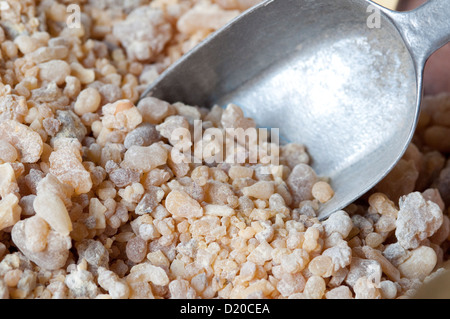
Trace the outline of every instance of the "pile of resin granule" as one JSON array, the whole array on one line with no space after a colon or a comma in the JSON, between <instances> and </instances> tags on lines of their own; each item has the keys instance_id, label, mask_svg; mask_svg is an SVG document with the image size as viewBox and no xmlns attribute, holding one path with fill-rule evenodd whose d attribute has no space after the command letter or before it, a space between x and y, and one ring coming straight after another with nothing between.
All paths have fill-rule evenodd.
<instances>
[{"instance_id":1,"label":"pile of resin granule","mask_svg":"<svg viewBox=\"0 0 450 319\"><path fill-rule=\"evenodd\" d=\"M176 128L192 129L194 121L203 120L203 128L256 127L237 105L209 109L177 103L171 104L149 97L139 101L140 95L161 72L209 34L259 1L255 0L77 0L10 0L1 2L0 24L0 298L390 298L411 297L422 283L445 270L450 230L448 211L450 203L450 165L445 154L450 153L450 95L426 97L414 140L394 170L365 197L322 222L315 217L319 206L334 195L325 177L317 176L308 164L310 160L303 146L292 144L279 146L279 164L197 164L174 161L172 150L181 141L171 138ZM79 26L72 26L76 21L77 8L81 9Z\"/></svg>"}]
</instances>

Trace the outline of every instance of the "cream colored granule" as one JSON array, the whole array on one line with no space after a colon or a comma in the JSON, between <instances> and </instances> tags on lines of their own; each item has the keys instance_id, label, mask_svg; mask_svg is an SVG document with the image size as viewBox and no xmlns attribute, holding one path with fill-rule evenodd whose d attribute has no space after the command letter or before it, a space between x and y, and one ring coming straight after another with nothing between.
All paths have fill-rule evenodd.
<instances>
[{"instance_id":1,"label":"cream colored granule","mask_svg":"<svg viewBox=\"0 0 450 319\"><path fill-rule=\"evenodd\" d=\"M311 191L314 198L318 200L322 203L324 203L328 201L334 196L334 192L330 185L326 182L320 181L316 183L313 186Z\"/></svg>"}]
</instances>

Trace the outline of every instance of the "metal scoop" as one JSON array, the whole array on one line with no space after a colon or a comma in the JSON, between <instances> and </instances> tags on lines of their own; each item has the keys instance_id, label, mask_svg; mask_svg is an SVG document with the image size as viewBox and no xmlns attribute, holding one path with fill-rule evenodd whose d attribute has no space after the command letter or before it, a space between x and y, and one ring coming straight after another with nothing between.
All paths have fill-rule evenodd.
<instances>
[{"instance_id":1,"label":"metal scoop","mask_svg":"<svg viewBox=\"0 0 450 319\"><path fill-rule=\"evenodd\" d=\"M432 53L450 40L450 4L448 0L432 0L416 10L404 13L389 10L368 0L267 0L250 9L212 35L169 68L143 93L171 102L181 101L190 105L207 106L234 103L242 107L246 116L254 118L258 126L280 128L280 137L286 141L304 144L312 158L312 166L320 176L330 177L335 196L320 208L319 218L323 219L354 201L370 189L388 173L402 156L412 138L418 117L422 94L422 75L425 62Z\"/></svg>"}]
</instances>

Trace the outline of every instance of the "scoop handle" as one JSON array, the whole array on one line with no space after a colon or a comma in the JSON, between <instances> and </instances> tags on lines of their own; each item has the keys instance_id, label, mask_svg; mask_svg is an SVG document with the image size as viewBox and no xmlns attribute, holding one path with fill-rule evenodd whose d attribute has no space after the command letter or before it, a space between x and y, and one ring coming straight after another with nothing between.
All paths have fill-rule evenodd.
<instances>
[{"instance_id":1,"label":"scoop handle","mask_svg":"<svg viewBox=\"0 0 450 319\"><path fill-rule=\"evenodd\" d=\"M450 0L428 0L425 4L411 11L405 12L390 11L386 9L385 12L392 20L402 35L411 53L417 62L423 66L428 58L436 51L450 41Z\"/></svg>"}]
</instances>

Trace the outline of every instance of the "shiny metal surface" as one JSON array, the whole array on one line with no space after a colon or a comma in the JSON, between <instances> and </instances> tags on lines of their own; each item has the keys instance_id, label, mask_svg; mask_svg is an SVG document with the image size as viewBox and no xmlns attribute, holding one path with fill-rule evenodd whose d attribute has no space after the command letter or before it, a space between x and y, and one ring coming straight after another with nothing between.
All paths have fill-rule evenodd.
<instances>
[{"instance_id":1,"label":"shiny metal surface","mask_svg":"<svg viewBox=\"0 0 450 319\"><path fill-rule=\"evenodd\" d=\"M232 102L242 107L247 116L253 117L260 127L278 127L284 140L304 144L313 159L312 165L319 175L330 177L335 193L334 198L321 207L319 218L325 218L335 211L344 207L368 191L390 171L403 154L411 139L417 121L421 99L423 66L430 54L450 40L450 5L447 0L432 0L422 7L407 13L393 12L366 0L268 0L249 10L207 39L163 73L157 81L144 93L172 102L180 101L199 106L225 105ZM380 27L369 28L367 22L373 12L369 6L380 9Z\"/></svg>"}]
</instances>

